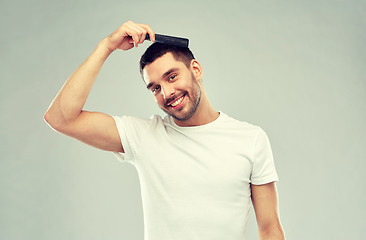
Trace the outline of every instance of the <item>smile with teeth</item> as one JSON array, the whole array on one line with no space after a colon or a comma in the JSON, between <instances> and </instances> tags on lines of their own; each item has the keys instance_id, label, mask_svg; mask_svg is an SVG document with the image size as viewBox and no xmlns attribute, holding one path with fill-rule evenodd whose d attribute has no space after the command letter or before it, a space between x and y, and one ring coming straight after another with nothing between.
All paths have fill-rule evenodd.
<instances>
[{"instance_id":1,"label":"smile with teeth","mask_svg":"<svg viewBox=\"0 0 366 240\"><path fill-rule=\"evenodd\" d=\"M183 96L177 99L177 100L170 104L172 107L176 107L181 104L183 100L185 95L183 95Z\"/></svg>"}]
</instances>

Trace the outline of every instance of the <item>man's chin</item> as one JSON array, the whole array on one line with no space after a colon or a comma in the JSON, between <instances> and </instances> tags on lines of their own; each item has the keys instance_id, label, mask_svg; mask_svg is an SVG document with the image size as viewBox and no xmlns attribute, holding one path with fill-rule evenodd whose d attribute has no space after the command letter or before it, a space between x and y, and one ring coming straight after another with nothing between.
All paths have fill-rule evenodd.
<instances>
[{"instance_id":1,"label":"man's chin","mask_svg":"<svg viewBox=\"0 0 366 240\"><path fill-rule=\"evenodd\" d=\"M184 110L182 110L179 112L174 112L174 110L170 111L165 109L162 109L165 113L177 120L180 121L186 121L188 120L194 115L195 111L185 112L181 112Z\"/></svg>"},{"instance_id":2,"label":"man's chin","mask_svg":"<svg viewBox=\"0 0 366 240\"><path fill-rule=\"evenodd\" d=\"M171 116L177 120L182 121L186 121L190 119L193 115L194 114L191 114L187 116L182 116L182 117L175 115L169 115Z\"/></svg>"}]
</instances>

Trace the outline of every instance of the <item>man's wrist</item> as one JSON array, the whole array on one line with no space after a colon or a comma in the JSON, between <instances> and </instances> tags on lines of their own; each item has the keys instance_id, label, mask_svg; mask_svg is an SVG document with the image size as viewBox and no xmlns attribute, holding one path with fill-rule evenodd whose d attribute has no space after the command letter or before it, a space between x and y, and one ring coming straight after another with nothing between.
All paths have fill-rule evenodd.
<instances>
[{"instance_id":1,"label":"man's wrist","mask_svg":"<svg viewBox=\"0 0 366 240\"><path fill-rule=\"evenodd\" d=\"M108 43L108 40L107 39L103 39L98 45L97 48L99 48L105 51L109 54L110 54L115 50L113 49L112 49Z\"/></svg>"}]
</instances>

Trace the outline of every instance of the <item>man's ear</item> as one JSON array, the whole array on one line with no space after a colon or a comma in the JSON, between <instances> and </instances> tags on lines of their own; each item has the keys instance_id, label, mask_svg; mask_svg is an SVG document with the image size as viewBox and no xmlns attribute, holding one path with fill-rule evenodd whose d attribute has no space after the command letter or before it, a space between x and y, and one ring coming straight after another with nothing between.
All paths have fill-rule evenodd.
<instances>
[{"instance_id":1,"label":"man's ear","mask_svg":"<svg viewBox=\"0 0 366 240\"><path fill-rule=\"evenodd\" d=\"M200 81L202 77L203 71L202 72L202 67L199 62L195 59L192 59L191 62L191 70L197 80Z\"/></svg>"}]
</instances>

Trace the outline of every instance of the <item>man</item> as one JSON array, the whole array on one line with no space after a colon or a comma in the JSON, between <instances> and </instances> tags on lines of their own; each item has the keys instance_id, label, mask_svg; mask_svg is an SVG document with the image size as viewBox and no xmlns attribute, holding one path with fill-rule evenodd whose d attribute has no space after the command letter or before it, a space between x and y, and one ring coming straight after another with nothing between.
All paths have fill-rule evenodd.
<instances>
[{"instance_id":1,"label":"man","mask_svg":"<svg viewBox=\"0 0 366 240\"><path fill-rule=\"evenodd\" d=\"M216 112L209 102L202 83L202 68L189 49L154 43L146 50L140 61L140 71L148 89L152 92L158 105L167 115L164 119L156 115L149 119L143 119L132 117L113 117L103 113L82 110L91 88L103 64L109 55L117 49L128 50L144 42L147 33L154 42L155 35L150 26L129 21L125 23L101 42L88 58L68 79L52 103L44 117L47 123L55 130L98 148L113 152L121 161L133 164L137 169L140 179L144 214L145 240L207 240L243 240L251 201L252 200L257 220L260 239L284 239L284 234L279 220L278 201L275 183L278 179L274 165L269 141L264 131L259 127L233 119L222 112Z\"/></svg>"}]
</instances>

